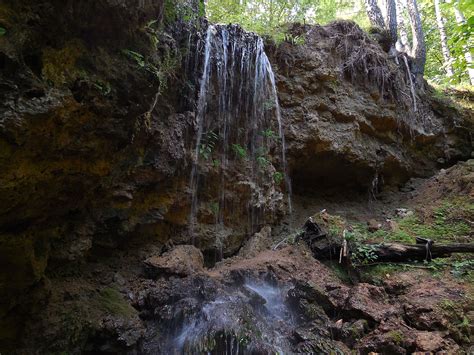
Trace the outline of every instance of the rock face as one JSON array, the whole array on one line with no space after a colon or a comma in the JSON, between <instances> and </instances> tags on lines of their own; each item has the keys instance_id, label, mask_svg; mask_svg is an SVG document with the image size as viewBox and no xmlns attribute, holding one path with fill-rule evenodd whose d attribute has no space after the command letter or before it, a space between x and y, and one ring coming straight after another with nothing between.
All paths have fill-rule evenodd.
<instances>
[{"instance_id":1,"label":"rock face","mask_svg":"<svg viewBox=\"0 0 474 355\"><path fill-rule=\"evenodd\" d=\"M144 262L148 270L147 273L152 276L163 275L161 274L185 276L198 272L203 271L204 258L200 250L193 246L189 245L181 245L164 254L161 256L154 256L147 259Z\"/></svg>"},{"instance_id":2,"label":"rock face","mask_svg":"<svg viewBox=\"0 0 474 355\"><path fill-rule=\"evenodd\" d=\"M430 96L430 89L417 93L415 112L406 75L384 51L353 22L338 21L326 26L294 26L289 30L303 45L284 42L270 54L278 68L278 89L286 130L290 168L295 191L307 189L342 188L347 187L365 190L373 184L375 189L383 185L403 182L412 176L426 176L433 172L438 160L446 163L469 158L472 147L467 129L458 126L464 119L463 114L448 108L444 108Z\"/></svg>"},{"instance_id":3,"label":"rock face","mask_svg":"<svg viewBox=\"0 0 474 355\"><path fill-rule=\"evenodd\" d=\"M29 302L17 296L42 283L47 267L81 261L94 250L114 248L133 235L147 236L158 242L168 240L168 224L179 226L185 224L187 212L178 195L184 196L188 177L180 174L187 154L185 137L188 131L193 131L193 114L190 104L194 99L194 91L185 88L191 81L172 76L179 69L182 58L179 50L187 38L186 32L193 28L193 22L180 21L180 11L193 5L197 17L198 4L182 1L171 9L163 7L163 2L141 1L97 1L92 4L51 1L26 1L4 1L0 6L0 23L8 32L0 38L0 169L0 258L3 270L0 276L0 318L7 318L16 324L28 312ZM1 339L15 337L15 326L7 325L0 335Z\"/></svg>"},{"instance_id":4,"label":"rock face","mask_svg":"<svg viewBox=\"0 0 474 355\"><path fill-rule=\"evenodd\" d=\"M162 281L140 279L140 285L131 290L130 281L117 274L116 265L104 267L102 262L119 252L124 259L146 245L154 251L135 257L140 268L144 259L153 273L184 277L173 282L181 287L199 278L178 262L187 258L200 272L203 261L219 251L224 257L236 254L253 231L246 229L249 196L254 195L260 213L272 221L281 213L283 183L273 180L275 172L262 160L269 174L268 195L254 187L246 175L246 166L229 174L239 182L229 184L227 191L241 213L225 216L233 221L228 228L216 227L214 205L208 204L199 211L197 247L181 247L161 256L165 243L192 244L188 229L191 199L188 191L197 127L195 114L205 37L201 1L177 0L170 7L168 1L98 0L93 2L6 0L0 4L0 25L6 29L6 35L0 37L0 288L0 351L14 349L23 332L36 335L24 341L30 353L40 341L37 326L46 329L44 350L61 351L95 345L94 350L120 351L136 345L157 323L150 320L151 329L142 327L157 311L161 318L183 316L215 298L192 289L182 295L182 304L175 315L166 301L155 303L149 291L145 296L142 289L167 290ZM393 96L402 81L401 74L382 51L353 25L343 22L324 27L308 28L304 47L283 43L271 56L279 71L277 81L289 148L289 160L295 187L311 188L330 181L329 185L366 186L375 180L391 183L431 171L440 156L447 162L471 153L466 134L453 128L457 111L447 111L423 93L418 98L419 114L412 114L405 100ZM348 65L351 54L367 44L374 48L371 58L389 71L388 87L358 79L367 77L357 61ZM255 254L269 244L270 231L265 229L241 251L246 255ZM317 349L318 339L306 328L294 333L302 349ZM219 180L209 160L210 181L203 194L211 194ZM379 322L379 313L370 316L368 308L356 307L361 301L353 297L351 307ZM338 285L329 291L335 298L346 300L346 286ZM110 343L94 333L115 335L120 341ZM258 304L260 297L250 292L242 300ZM354 49L349 52L331 51L344 45L348 40ZM97 309L96 322L86 323L90 309ZM221 283L204 278L203 285L209 282L216 294ZM147 349L156 349L155 338L147 334ZM64 328L69 338L56 339ZM117 313L107 319L112 307ZM337 347L332 341L325 349ZM255 312L247 305L242 309Z\"/></svg>"}]
</instances>

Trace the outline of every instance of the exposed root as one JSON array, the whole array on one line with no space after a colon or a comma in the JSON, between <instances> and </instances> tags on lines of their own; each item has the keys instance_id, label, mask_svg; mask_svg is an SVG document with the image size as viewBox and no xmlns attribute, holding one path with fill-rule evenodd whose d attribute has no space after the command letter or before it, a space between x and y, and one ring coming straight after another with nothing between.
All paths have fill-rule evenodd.
<instances>
[{"instance_id":1,"label":"exposed root","mask_svg":"<svg viewBox=\"0 0 474 355\"><path fill-rule=\"evenodd\" d=\"M416 96L413 82L408 62L407 57L406 55L402 55L406 70L407 75L409 79L410 85L410 90L412 95L413 103L413 111L416 112L417 112Z\"/></svg>"}]
</instances>

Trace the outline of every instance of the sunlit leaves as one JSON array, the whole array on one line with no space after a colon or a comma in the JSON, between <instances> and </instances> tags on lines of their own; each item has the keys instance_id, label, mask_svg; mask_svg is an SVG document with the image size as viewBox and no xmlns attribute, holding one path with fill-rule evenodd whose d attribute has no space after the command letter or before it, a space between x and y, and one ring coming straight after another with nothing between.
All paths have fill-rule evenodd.
<instances>
[{"instance_id":1,"label":"sunlit leaves","mask_svg":"<svg viewBox=\"0 0 474 355\"><path fill-rule=\"evenodd\" d=\"M311 24L317 23L324 24L334 20L339 17L350 18L357 17L362 12L361 0L246 0L208 0L206 9L207 15L212 22L219 23L238 23L248 30L256 32L260 34L270 35L278 40L284 38L282 26L288 23L297 22Z\"/></svg>"}]
</instances>

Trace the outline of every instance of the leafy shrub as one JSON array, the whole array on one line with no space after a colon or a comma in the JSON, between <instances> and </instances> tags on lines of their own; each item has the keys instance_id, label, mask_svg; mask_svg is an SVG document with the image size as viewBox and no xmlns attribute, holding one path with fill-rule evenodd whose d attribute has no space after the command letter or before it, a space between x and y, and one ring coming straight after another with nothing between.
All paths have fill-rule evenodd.
<instances>
[{"instance_id":1,"label":"leafy shrub","mask_svg":"<svg viewBox=\"0 0 474 355\"><path fill-rule=\"evenodd\" d=\"M232 149L238 158L243 159L247 158L247 152L245 148L238 144L232 144Z\"/></svg>"},{"instance_id":2,"label":"leafy shrub","mask_svg":"<svg viewBox=\"0 0 474 355\"><path fill-rule=\"evenodd\" d=\"M284 178L284 177L283 173L279 172L275 172L273 175L273 178L276 184L279 185L280 185Z\"/></svg>"},{"instance_id":3,"label":"leafy shrub","mask_svg":"<svg viewBox=\"0 0 474 355\"><path fill-rule=\"evenodd\" d=\"M217 143L219 139L219 137L216 132L211 131L203 135L200 146L199 147L199 154L206 160L207 160L211 157ZM216 160L213 160L213 165L216 166Z\"/></svg>"}]
</instances>

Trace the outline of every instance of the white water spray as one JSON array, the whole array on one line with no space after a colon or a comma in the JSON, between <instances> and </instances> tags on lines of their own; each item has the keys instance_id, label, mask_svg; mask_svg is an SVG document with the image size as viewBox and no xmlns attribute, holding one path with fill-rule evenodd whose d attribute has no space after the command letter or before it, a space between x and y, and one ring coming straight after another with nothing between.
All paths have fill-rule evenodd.
<instances>
[{"instance_id":1,"label":"white water spray","mask_svg":"<svg viewBox=\"0 0 474 355\"><path fill-rule=\"evenodd\" d=\"M197 133L190 183L191 197L190 232L194 241L200 201L215 199L218 210L216 214L216 225L224 230L227 216L234 213L232 204L228 197L228 185L237 183L235 173L245 174L254 193L259 195L264 192L269 179L274 180L274 176L264 176L262 165L269 164L269 149L277 149L281 151L279 166L284 179L288 198L288 211L292 213L291 196L291 183L287 172L286 151L283 124L278 100L274 73L264 49L263 40L255 34L246 32L237 26L210 25L207 31L204 52L203 70L200 85L196 117ZM260 216L264 207L259 196L256 201L248 201L249 211L250 231L260 223ZM210 182L216 186L206 185L207 174L211 169L219 174L218 184L215 179ZM278 136L270 134L272 126L277 126ZM274 148L275 138L279 138L279 148Z\"/></svg>"}]
</instances>

